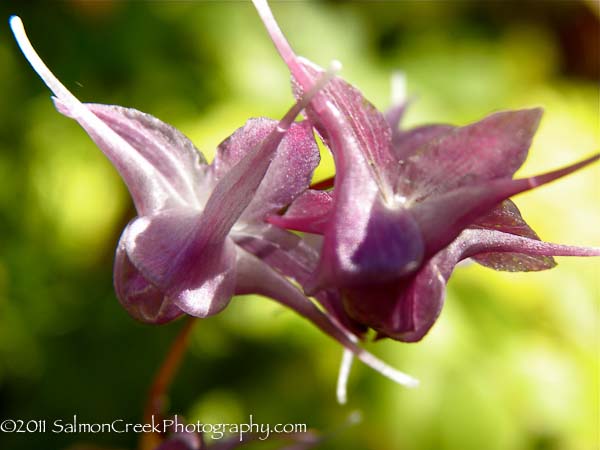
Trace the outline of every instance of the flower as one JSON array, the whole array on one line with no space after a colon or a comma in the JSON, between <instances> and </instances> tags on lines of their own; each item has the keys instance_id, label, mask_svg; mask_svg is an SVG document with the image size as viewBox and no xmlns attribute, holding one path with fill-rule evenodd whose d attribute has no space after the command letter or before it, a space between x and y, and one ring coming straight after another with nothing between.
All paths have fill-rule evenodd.
<instances>
[{"instance_id":1,"label":"flower","mask_svg":"<svg viewBox=\"0 0 600 450\"><path fill-rule=\"evenodd\" d=\"M183 134L156 118L136 110L113 105L83 104L68 91L44 64L29 42L20 18L12 16L10 25L23 54L54 95L53 99L58 112L77 121L114 165L127 186L139 215L124 229L117 248L114 267L115 290L121 303L134 318L147 323L165 323L185 314L206 318L224 309L233 295L255 293L267 296L289 307L312 322L368 365L399 383L414 386L416 380L388 366L358 346L351 322L340 319L341 301L337 292L322 291L317 297L322 307L318 307L285 277L290 277L302 283L313 270L319 257L317 251L296 235L265 223L264 218L286 205L307 188L319 158L310 123L306 121L295 123L294 119L340 68L337 62L303 93L280 121L263 118L250 120L220 144L214 161L209 166L201 154Z\"/></svg>"},{"instance_id":2,"label":"flower","mask_svg":"<svg viewBox=\"0 0 600 450\"><path fill-rule=\"evenodd\" d=\"M385 117L355 88L336 76L307 106L307 116L333 155L336 169L334 190L330 192L309 190L295 200L283 216L270 217L269 222L285 228L323 235L320 262L304 287L308 293L335 288L342 292L344 312L353 320L377 331L378 336L411 342L421 340L436 320L442 308L446 284L456 264L462 259L473 257L477 262L498 270L543 270L554 266L553 256L600 256L600 249L575 247L542 242L522 218L516 206L508 198L571 173L599 159L599 154L565 168L534 177L513 180L513 175L523 163L541 116L541 109L499 112L468 126L432 125L405 131L397 128L405 105L397 105ZM278 51L290 70L296 96L305 91L323 70L309 61L296 56L280 30L265 0L253 1Z\"/></svg>"}]
</instances>

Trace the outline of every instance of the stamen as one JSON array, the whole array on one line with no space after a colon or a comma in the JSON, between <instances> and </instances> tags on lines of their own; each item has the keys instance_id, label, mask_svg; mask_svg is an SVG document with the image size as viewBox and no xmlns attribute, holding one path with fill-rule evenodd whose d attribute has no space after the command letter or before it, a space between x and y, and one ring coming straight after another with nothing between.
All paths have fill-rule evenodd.
<instances>
[{"instance_id":1,"label":"stamen","mask_svg":"<svg viewBox=\"0 0 600 450\"><path fill-rule=\"evenodd\" d=\"M344 348L338 376L337 389L336 391L338 403L342 405L346 404L347 400L347 385L353 361L354 357L353 353L349 349Z\"/></svg>"}]
</instances>

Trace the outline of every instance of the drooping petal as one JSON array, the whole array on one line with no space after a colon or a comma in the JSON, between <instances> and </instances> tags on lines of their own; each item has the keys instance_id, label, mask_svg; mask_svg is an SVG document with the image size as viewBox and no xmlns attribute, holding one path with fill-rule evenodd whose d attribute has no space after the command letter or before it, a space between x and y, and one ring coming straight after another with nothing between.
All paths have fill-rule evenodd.
<instances>
[{"instance_id":1,"label":"drooping petal","mask_svg":"<svg viewBox=\"0 0 600 450\"><path fill-rule=\"evenodd\" d=\"M394 167L394 160L391 148L391 129L383 114L364 98L360 91L336 76L315 98L307 108L307 114L334 154L337 172L340 173L337 159L349 158L348 152L356 153L355 157L361 154L362 160L359 164L369 166L371 175L385 195L391 195L391 188L394 176L386 171ZM295 83L297 96L307 91L323 70L309 61L296 56L279 27L266 0L252 0L275 46L289 69ZM346 134L353 139L353 145L347 145L343 148L330 142L332 130L340 126L348 128ZM342 124L339 119L340 115L348 119ZM338 115L331 110L338 110Z\"/></svg>"},{"instance_id":2,"label":"drooping petal","mask_svg":"<svg viewBox=\"0 0 600 450\"><path fill-rule=\"evenodd\" d=\"M370 160L365 148L376 143L355 129L352 117L338 110L331 101L327 101L322 111L313 105L307 109L308 115L321 133L326 134L324 140L333 152L336 166L336 177L332 211L324 228L324 240L321 260L313 280L306 286L307 292L312 293L329 286L353 286L376 280L382 281L395 278L415 268L422 258L423 246L417 226L406 209L395 207L393 195L385 173L375 170L378 166Z\"/></svg>"},{"instance_id":3,"label":"drooping petal","mask_svg":"<svg viewBox=\"0 0 600 450\"><path fill-rule=\"evenodd\" d=\"M293 123L279 145L272 162L263 179L253 199L244 212L242 220L246 222L255 222L262 221L267 213L275 212L287 205L309 186L313 172L320 160L319 151L314 138L311 126L307 121ZM264 140L277 124L274 120L260 118L250 120L219 146L213 165L218 179L248 154L250 149Z\"/></svg>"},{"instance_id":4,"label":"drooping petal","mask_svg":"<svg viewBox=\"0 0 600 450\"><path fill-rule=\"evenodd\" d=\"M533 137L541 117L542 110L537 108L526 110L501 112L493 114L474 124L453 129L433 139L405 160L399 175L404 181L404 185L399 185L399 193L413 200L420 200L439 193L469 185L500 178L511 178L515 172L524 162Z\"/></svg>"},{"instance_id":5,"label":"drooping petal","mask_svg":"<svg viewBox=\"0 0 600 450\"><path fill-rule=\"evenodd\" d=\"M426 253L432 256L455 239L463 230L477 219L487 213L504 200L512 196L558 179L584 167L598 160L600 155L595 155L587 159L564 168L541 175L522 179L498 179L487 182L471 185L467 185L429 198L413 205L410 209L418 223L426 244Z\"/></svg>"},{"instance_id":6,"label":"drooping petal","mask_svg":"<svg viewBox=\"0 0 600 450\"><path fill-rule=\"evenodd\" d=\"M441 311L445 296L445 286L457 263L463 259L489 253L517 253L533 256L600 256L600 248L579 247L549 243L530 238L488 229L467 229L447 247L432 258L412 277L388 288L387 294L383 287L379 293L380 298L374 298L372 293L362 292L355 293L351 300L356 304L360 299L378 302L386 307L385 314L380 314L374 327L378 332L380 337L386 337L407 342L414 342L423 338L435 322Z\"/></svg>"},{"instance_id":7,"label":"drooping petal","mask_svg":"<svg viewBox=\"0 0 600 450\"><path fill-rule=\"evenodd\" d=\"M526 223L516 205L510 200L506 200L486 215L476 220L471 227L474 228L482 228L500 231L537 240L541 240L532 228ZM520 253L496 253L492 252L490 253L482 253L475 256L472 259L482 265L496 270L511 271L537 271L549 269L555 267L556 263L551 256L531 255Z\"/></svg>"},{"instance_id":8,"label":"drooping petal","mask_svg":"<svg viewBox=\"0 0 600 450\"><path fill-rule=\"evenodd\" d=\"M405 209L396 207L392 188L397 172L397 166L391 147L391 130L383 115L368 102L359 91L340 79L335 77L315 98L306 109L307 115L333 154L336 168L336 182L333 210L324 232L324 241L321 261L313 281L306 286L307 292L311 293L328 286L352 286L375 280L381 281L395 278L417 267L422 257L423 247L417 227L409 213ZM296 57L276 23L266 1L255 0L254 3L273 41L293 76L296 94L303 93L323 70L307 61Z\"/></svg>"},{"instance_id":9,"label":"drooping petal","mask_svg":"<svg viewBox=\"0 0 600 450\"><path fill-rule=\"evenodd\" d=\"M205 317L218 313L227 305L233 294L235 285L235 247L231 239L214 239L209 217L187 210L171 210L154 215L137 218L127 228L122 239L128 258L143 278L159 289L181 309L192 316Z\"/></svg>"},{"instance_id":10,"label":"drooping petal","mask_svg":"<svg viewBox=\"0 0 600 450\"><path fill-rule=\"evenodd\" d=\"M125 140L166 179L189 205L200 206L199 200L207 196L207 187L203 181L207 170L206 161L201 153L188 138L175 128L150 115L131 108L124 108L119 106L95 104L85 104L91 111ZM62 103L58 102L57 107L61 113L68 113L61 108Z\"/></svg>"},{"instance_id":11,"label":"drooping petal","mask_svg":"<svg viewBox=\"0 0 600 450\"><path fill-rule=\"evenodd\" d=\"M267 217L267 222L282 228L299 231L318 234L323 234L333 206L333 197L331 193L322 191L312 190L308 190L293 201L293 202L283 215L272 215Z\"/></svg>"},{"instance_id":12,"label":"drooping petal","mask_svg":"<svg viewBox=\"0 0 600 450\"><path fill-rule=\"evenodd\" d=\"M214 238L224 239L239 218L251 202L271 164L277 149L297 116L311 100L334 76L335 72L339 70L339 63L332 62L330 69L324 74L320 76L308 91L298 99L278 123L273 125L268 135L254 147L232 167L218 179L212 193L205 206L203 214L210 217L211 232Z\"/></svg>"},{"instance_id":13,"label":"drooping petal","mask_svg":"<svg viewBox=\"0 0 600 450\"><path fill-rule=\"evenodd\" d=\"M130 224L124 237L124 245L128 256L135 268L151 283L159 289L180 308L190 315L204 317L217 313L225 307L233 295L236 277L235 244L228 236L233 226L250 203L269 166L276 150L296 116L333 74L329 73L319 79L313 88L294 105L279 123L272 124L267 135L253 146L246 154L216 180L216 184L202 211L191 208L165 210L152 215L140 217Z\"/></svg>"},{"instance_id":14,"label":"drooping petal","mask_svg":"<svg viewBox=\"0 0 600 450\"><path fill-rule=\"evenodd\" d=\"M63 113L76 120L84 129L110 160L119 172L129 189L137 210L140 215L148 214L167 207L181 206L183 201L178 192L160 172L125 140L98 117L85 105L69 92L67 88L55 77L34 50L26 35L20 18L13 16L10 20L11 27L17 41L23 53L33 68L48 87L56 95L56 101Z\"/></svg>"},{"instance_id":15,"label":"drooping petal","mask_svg":"<svg viewBox=\"0 0 600 450\"><path fill-rule=\"evenodd\" d=\"M164 292L148 281L132 263L127 254L122 237L116 251L114 266L114 286L117 297L124 308L134 318L144 323L157 324L167 323L181 316L185 313L174 304L172 300L165 296Z\"/></svg>"},{"instance_id":16,"label":"drooping petal","mask_svg":"<svg viewBox=\"0 0 600 450\"><path fill-rule=\"evenodd\" d=\"M242 251L238 253L238 277L236 294L257 293L273 299L293 310L310 321L324 332L339 342L346 348L353 352L361 361L383 375L400 384L410 387L418 386L418 381L411 377L390 367L356 344L357 338L349 333L331 317L319 309L295 287L287 280L261 261L248 253Z\"/></svg>"}]
</instances>

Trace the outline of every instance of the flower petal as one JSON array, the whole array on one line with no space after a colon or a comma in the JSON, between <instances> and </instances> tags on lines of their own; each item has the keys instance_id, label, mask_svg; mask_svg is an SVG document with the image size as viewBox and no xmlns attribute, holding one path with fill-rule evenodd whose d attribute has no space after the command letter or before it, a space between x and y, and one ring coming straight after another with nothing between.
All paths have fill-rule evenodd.
<instances>
[{"instance_id":1,"label":"flower petal","mask_svg":"<svg viewBox=\"0 0 600 450\"><path fill-rule=\"evenodd\" d=\"M282 228L299 231L318 234L323 234L333 206L333 198L331 193L322 191L312 190L308 190L293 201L293 202L283 215L271 215L266 218L267 222Z\"/></svg>"},{"instance_id":2,"label":"flower petal","mask_svg":"<svg viewBox=\"0 0 600 450\"><path fill-rule=\"evenodd\" d=\"M478 219L473 223L472 228L483 228L500 231L526 237L533 239L540 240L535 231L530 228L522 217L518 208L511 200L506 200L483 217ZM490 253L482 253L475 256L472 259L480 264L495 270L511 271L537 271L549 269L555 267L556 263L551 256L528 255L521 253L504 253L492 252Z\"/></svg>"},{"instance_id":3,"label":"flower petal","mask_svg":"<svg viewBox=\"0 0 600 450\"><path fill-rule=\"evenodd\" d=\"M272 162L263 179L251 203L244 212L242 220L249 222L255 222L264 220L265 214L277 211L287 205L308 187L313 173L320 160L319 151L314 138L311 126L307 121L293 123L279 145ZM215 160L213 164L217 178L222 177L224 173L246 156L250 149L263 141L278 123L274 120L260 118L250 120L241 128L236 131L219 146Z\"/></svg>"},{"instance_id":4,"label":"flower petal","mask_svg":"<svg viewBox=\"0 0 600 450\"><path fill-rule=\"evenodd\" d=\"M433 255L450 243L468 226L506 199L512 196L558 179L584 167L600 159L600 154L563 168L533 177L513 180L509 179L499 179L477 184L463 186L453 190L433 196L411 206L411 210L418 224L426 243L426 255Z\"/></svg>"},{"instance_id":5,"label":"flower petal","mask_svg":"<svg viewBox=\"0 0 600 450\"><path fill-rule=\"evenodd\" d=\"M542 114L542 110L538 108L526 110L501 112L493 114L476 123L467 126L456 128L434 139L410 156L401 167L400 176L405 180L404 189L398 192L412 200L418 200L453 189L494 179L511 177L523 163Z\"/></svg>"},{"instance_id":6,"label":"flower petal","mask_svg":"<svg viewBox=\"0 0 600 450\"><path fill-rule=\"evenodd\" d=\"M391 196L391 188L394 178L395 161L391 148L391 129L384 115L365 99L359 90L336 76L313 101L306 110L308 116L334 154L338 175L340 171L340 159L354 159L355 163L366 166L384 195ZM296 56L279 27L266 0L252 0L275 46L289 69L294 81L297 96L307 91L323 70L309 61ZM353 142L342 147L333 143L331 133L339 127L346 128L346 137ZM350 151L355 155L347 155ZM347 120L341 121L341 116ZM360 154L362 158L355 158ZM389 174L386 170L393 170Z\"/></svg>"},{"instance_id":7,"label":"flower petal","mask_svg":"<svg viewBox=\"0 0 600 450\"><path fill-rule=\"evenodd\" d=\"M85 104L91 111L126 141L165 178L188 204L198 206L202 204L198 199L206 197L207 187L202 185L208 168L204 157L189 139L175 128L148 114L129 108L111 105L91 104ZM57 107L60 112L67 113L61 110L61 103L57 102Z\"/></svg>"},{"instance_id":8,"label":"flower petal","mask_svg":"<svg viewBox=\"0 0 600 450\"><path fill-rule=\"evenodd\" d=\"M179 194L161 174L139 153L125 140L92 112L89 107L83 104L55 77L32 47L27 37L20 18L12 16L10 20L11 27L17 41L23 53L35 71L55 95L57 104L63 113L76 120L84 129L112 162L128 186L137 210L139 214L144 215L168 207L181 206L182 202Z\"/></svg>"},{"instance_id":9,"label":"flower petal","mask_svg":"<svg viewBox=\"0 0 600 450\"><path fill-rule=\"evenodd\" d=\"M398 132L393 138L393 150L396 158L400 164L404 164L406 160L412 156L423 147L428 144L432 147L433 143L431 142L457 128L453 126L442 124L435 124L433 125L426 125L413 128L409 130ZM400 175L398 178L402 178Z\"/></svg>"},{"instance_id":10,"label":"flower petal","mask_svg":"<svg viewBox=\"0 0 600 450\"><path fill-rule=\"evenodd\" d=\"M144 323L157 324L167 323L181 316L185 313L169 298L165 296L164 292L148 281L134 265L129 258L125 248L124 237L127 232L126 228L119 242L116 252L114 266L114 286L116 294L121 304L132 317Z\"/></svg>"},{"instance_id":11,"label":"flower petal","mask_svg":"<svg viewBox=\"0 0 600 450\"><path fill-rule=\"evenodd\" d=\"M463 259L483 254L500 252L517 253L533 256L600 256L600 248L579 247L549 243L530 238L502 232L484 229L467 229L446 248L433 257L412 277L386 289L382 287L378 292L356 291L350 296L351 306L364 304L367 298L371 304L371 310L360 312L364 315L370 313L367 317L374 325L369 324L378 331L380 337L387 337L406 342L414 342L423 338L434 324L441 311L445 296L445 286L457 263ZM354 310L353 318L359 320ZM380 307L378 312L374 307Z\"/></svg>"},{"instance_id":12,"label":"flower petal","mask_svg":"<svg viewBox=\"0 0 600 450\"><path fill-rule=\"evenodd\" d=\"M131 262L143 277L159 289L181 309L188 314L199 317L205 317L218 313L227 305L234 291L235 285L235 246L230 239L215 239L207 217L188 210L172 210L151 216L137 218L128 227L123 237L125 250Z\"/></svg>"}]
</instances>

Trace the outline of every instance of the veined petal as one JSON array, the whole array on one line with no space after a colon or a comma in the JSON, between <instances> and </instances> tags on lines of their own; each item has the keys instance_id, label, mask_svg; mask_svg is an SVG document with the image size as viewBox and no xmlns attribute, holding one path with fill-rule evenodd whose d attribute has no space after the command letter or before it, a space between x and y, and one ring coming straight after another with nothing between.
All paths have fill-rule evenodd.
<instances>
[{"instance_id":1,"label":"veined petal","mask_svg":"<svg viewBox=\"0 0 600 450\"><path fill-rule=\"evenodd\" d=\"M306 109L307 115L333 154L336 161L336 170L338 177L340 172L337 163L340 158L351 159L350 153L354 153L355 164L360 163L366 166L384 197L392 196L392 188L398 173L397 161L392 150L392 136L390 127L383 114L379 111L364 97L360 91L337 76L332 80ZM300 65L310 80L314 79L324 72L322 68L303 58L299 58ZM343 146L331 135L339 132L338 128L345 128L344 134L346 141ZM308 87L302 81L295 79L296 95L300 95ZM332 108L336 110L337 114L330 113Z\"/></svg>"},{"instance_id":2,"label":"veined petal","mask_svg":"<svg viewBox=\"0 0 600 450\"><path fill-rule=\"evenodd\" d=\"M426 125L417 127L404 131L400 131L393 136L393 150L396 158L400 165L405 164L407 159L414 155L426 145L433 145L432 141L446 134L457 127L443 124L435 124L433 125ZM403 176L398 176L398 180L402 180ZM396 185L400 182L396 180Z\"/></svg>"},{"instance_id":3,"label":"veined petal","mask_svg":"<svg viewBox=\"0 0 600 450\"><path fill-rule=\"evenodd\" d=\"M373 315L367 318L375 322L371 326L377 330L380 336L407 342L414 342L423 338L435 322L441 311L444 302L446 285L457 263L463 259L483 254L498 253L518 253L531 256L600 256L600 248L588 248L549 243L530 238L502 232L484 229L467 229L456 240L429 260L414 276L402 281L395 286L381 287L379 292L355 292L350 299L353 306L360 305L368 300L377 304L381 308L379 316Z\"/></svg>"},{"instance_id":4,"label":"veined petal","mask_svg":"<svg viewBox=\"0 0 600 450\"><path fill-rule=\"evenodd\" d=\"M403 185L399 185L399 192L411 200L418 201L427 197L461 187L500 178L511 178L515 172L524 162L533 137L541 117L542 110L538 108L526 110L501 112L493 114L476 123L451 130L434 139L407 158L401 168L399 176L405 181Z\"/></svg>"},{"instance_id":5,"label":"veined petal","mask_svg":"<svg viewBox=\"0 0 600 450\"><path fill-rule=\"evenodd\" d=\"M283 215L275 215L267 216L266 221L281 228L317 234L323 234L333 206L333 197L331 193L322 191L312 190L307 190L295 199Z\"/></svg>"},{"instance_id":6,"label":"veined petal","mask_svg":"<svg viewBox=\"0 0 600 450\"><path fill-rule=\"evenodd\" d=\"M80 102L52 73L34 50L26 35L20 18L12 16L10 20L10 24L18 44L28 61L36 72L54 94L62 113L76 120L84 129L110 160L119 172L127 185L137 210L140 215L148 214L161 209L183 205L183 200L175 188L162 175L152 164L133 148L130 144L92 112L89 107Z\"/></svg>"},{"instance_id":7,"label":"veined petal","mask_svg":"<svg viewBox=\"0 0 600 450\"><path fill-rule=\"evenodd\" d=\"M482 228L499 231L538 240L541 240L532 228L526 223L516 205L510 200L506 200L485 215L476 220L471 226L471 228ZM537 271L549 269L555 267L556 263L551 256L535 255L530 255L521 253L495 252L489 253L482 253L475 256L472 259L482 265L496 270L511 271Z\"/></svg>"},{"instance_id":8,"label":"veined petal","mask_svg":"<svg viewBox=\"0 0 600 450\"><path fill-rule=\"evenodd\" d=\"M578 256L583 257L600 256L600 247L582 247L551 243L503 232L483 229L468 229L463 232L455 245L461 246L461 259L469 257L473 257L483 253L498 252L503 252L512 253L516 252L529 255L550 256Z\"/></svg>"},{"instance_id":9,"label":"veined petal","mask_svg":"<svg viewBox=\"0 0 600 450\"><path fill-rule=\"evenodd\" d=\"M296 117L319 91L324 87L339 69L339 63L332 62L330 69L318 79L306 93L300 97L277 124L273 124L269 133L242 158L218 179L212 193L205 206L203 215L210 217L211 233L215 239L224 239L244 211L250 204L274 158L277 149L292 125ZM273 201L277 201L274 194Z\"/></svg>"},{"instance_id":10,"label":"veined petal","mask_svg":"<svg viewBox=\"0 0 600 450\"><path fill-rule=\"evenodd\" d=\"M315 141L311 125L306 121L293 123L279 145L271 163L252 201L245 210L241 220L245 222L258 222L263 220L265 215L279 210L288 204L308 187L314 170L320 161L319 151ZM219 146L213 165L217 179L221 178L230 169L249 153L250 149L260 144L269 134L278 123L274 120L260 118L250 120Z\"/></svg>"},{"instance_id":11,"label":"veined petal","mask_svg":"<svg viewBox=\"0 0 600 450\"><path fill-rule=\"evenodd\" d=\"M132 317L144 323L157 324L167 323L181 316L185 313L156 286L149 282L133 264L129 258L126 251L123 237L121 237L116 252L114 266L114 286L116 294L121 304ZM125 229L123 236L127 233Z\"/></svg>"},{"instance_id":12,"label":"veined petal","mask_svg":"<svg viewBox=\"0 0 600 450\"><path fill-rule=\"evenodd\" d=\"M587 159L564 168L541 175L522 179L498 179L487 182L471 185L467 185L429 198L415 204L410 208L418 224L426 243L426 255L433 255L451 242L468 226L507 198L550 182L567 175L588 165L598 160L600 155L596 155Z\"/></svg>"},{"instance_id":13,"label":"veined petal","mask_svg":"<svg viewBox=\"0 0 600 450\"><path fill-rule=\"evenodd\" d=\"M295 287L288 281L259 260L246 252L240 251L238 255L238 276L236 293L240 294L251 293L257 293L273 299L295 311L310 321L324 332L339 342L346 348L353 352L362 362L394 381L408 387L414 387L418 385L418 381L413 378L390 367L356 344L357 340L332 318L319 309Z\"/></svg>"},{"instance_id":14,"label":"veined petal","mask_svg":"<svg viewBox=\"0 0 600 450\"><path fill-rule=\"evenodd\" d=\"M307 107L307 114L334 154L338 175L340 171L337 160L343 156L339 153L354 152L362 156L362 161L354 163L364 165L371 171L371 175L377 183L384 195L391 195L391 188L394 176L385 171L394 167L394 160L391 148L391 129L383 114L362 96L360 91L336 76ZM275 46L289 69L295 83L297 96L307 91L323 70L309 61L296 56L279 27L266 0L252 0ZM347 128L346 134L352 135L353 145L341 147L330 142L332 131L340 127ZM340 116L347 118L345 122L340 122ZM338 114L333 113L332 109L337 110ZM344 155L345 160L350 155Z\"/></svg>"},{"instance_id":15,"label":"veined petal","mask_svg":"<svg viewBox=\"0 0 600 450\"><path fill-rule=\"evenodd\" d=\"M307 285L307 292L314 292L319 288L333 286L345 288L354 287L376 283L384 283L408 274L417 269L424 255L424 242L418 224L408 210L402 207L390 208L377 197L370 202L353 204L349 201L336 204L339 197L335 197L334 203L335 207L325 232L321 258L314 284Z\"/></svg>"},{"instance_id":16,"label":"veined petal","mask_svg":"<svg viewBox=\"0 0 600 450\"><path fill-rule=\"evenodd\" d=\"M129 108L111 105L91 104L85 104L91 111L125 140L167 180L188 204L198 207L202 204L199 200L206 197L208 188L205 184L204 178L208 169L204 156L200 152L188 138L175 128L148 114ZM67 113L61 110L61 103L57 102L57 107L60 112Z\"/></svg>"},{"instance_id":17,"label":"veined petal","mask_svg":"<svg viewBox=\"0 0 600 450\"><path fill-rule=\"evenodd\" d=\"M130 261L146 280L159 289L181 309L188 314L199 317L205 317L218 313L227 305L233 294L235 286L235 247L231 239L214 239L209 222L210 218L188 210L171 210L151 216L137 218L128 227L123 236L123 244Z\"/></svg>"}]
</instances>

